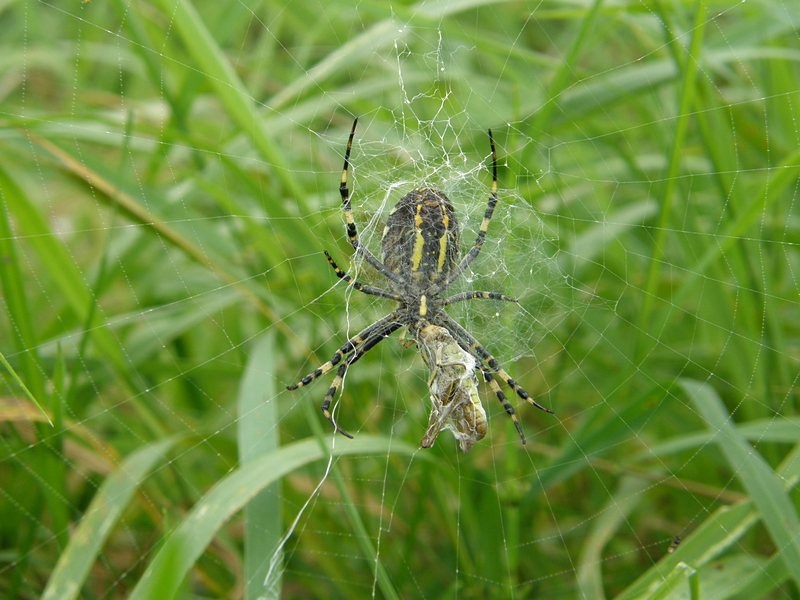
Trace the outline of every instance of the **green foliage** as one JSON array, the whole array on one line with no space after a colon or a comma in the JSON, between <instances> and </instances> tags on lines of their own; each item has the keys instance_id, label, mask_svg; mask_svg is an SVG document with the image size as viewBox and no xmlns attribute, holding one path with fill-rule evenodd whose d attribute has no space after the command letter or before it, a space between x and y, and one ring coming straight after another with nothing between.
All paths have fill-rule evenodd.
<instances>
[{"instance_id":1,"label":"green foliage","mask_svg":"<svg viewBox=\"0 0 800 600\"><path fill-rule=\"evenodd\" d=\"M797 194L800 165L800 4L790 0L496 2L487 0L352 3L77 0L65 3L0 2L0 378L0 595L10 598L284 597L289 598L792 598L800 595L798 375L800 371L800 223ZM383 222L395 201L421 178L455 189L464 249L471 244L488 196L486 128L493 129L501 166L499 206L473 274L475 287L519 295L520 304L453 311L554 417L511 399L529 441L525 447L489 389L480 389L489 415L489 435L464 456L446 431L429 451L417 449L427 422L426 373L416 351L385 340L350 370L334 415L356 439L336 438L318 410L332 375L294 393L284 388L323 362L357 330L391 309L387 301L350 294L329 270L322 249L365 283L383 284L354 258L345 235L338 191L344 145L354 116L360 117L351 176L354 213L363 240L376 253ZM671 554L666 551L676 534L684 540Z\"/></svg>"}]
</instances>

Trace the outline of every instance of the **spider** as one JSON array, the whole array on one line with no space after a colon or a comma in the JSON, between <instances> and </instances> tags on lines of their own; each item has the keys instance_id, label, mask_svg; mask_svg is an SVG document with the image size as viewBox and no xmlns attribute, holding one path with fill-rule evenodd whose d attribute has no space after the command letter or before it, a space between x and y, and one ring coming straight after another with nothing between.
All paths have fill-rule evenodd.
<instances>
[{"instance_id":1,"label":"spider","mask_svg":"<svg viewBox=\"0 0 800 600\"><path fill-rule=\"evenodd\" d=\"M382 263L359 241L351 207L347 176L353 139L358 121L356 117L349 135L339 189L346 222L346 232L356 256L360 256L386 279L386 289L363 285L339 268L328 252L323 253L337 276L359 292L395 301L398 305L394 311L370 325L341 346L328 361L287 389L294 390L307 385L339 365L337 372L321 406L322 412L338 432L349 438L354 437L337 425L329 408L348 368L393 332L406 326L419 345L434 331L449 335L461 349L476 359L474 369L478 369L512 420L523 444L526 440L513 408L494 378L498 377L521 398L544 412L553 412L534 401L526 391L515 382L488 351L463 327L449 318L444 309L449 305L473 299L518 302L498 292L468 291L445 297L440 295L459 278L479 254L497 201L497 163L492 131L488 130L492 161L492 186L486 210L473 246L460 261L459 228L451 202L442 192L426 187L415 189L403 196L389 214L382 238ZM454 389L459 383L450 383L449 398L470 397L471 391ZM439 347L446 350L449 344L446 340L439 343ZM459 417L459 425L466 422L464 417Z\"/></svg>"}]
</instances>

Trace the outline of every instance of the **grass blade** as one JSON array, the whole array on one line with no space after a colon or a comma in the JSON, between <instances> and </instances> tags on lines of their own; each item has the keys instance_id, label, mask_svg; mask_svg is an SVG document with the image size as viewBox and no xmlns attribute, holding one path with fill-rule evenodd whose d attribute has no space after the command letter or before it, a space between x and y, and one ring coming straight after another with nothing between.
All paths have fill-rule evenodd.
<instances>
[{"instance_id":1,"label":"grass blade","mask_svg":"<svg viewBox=\"0 0 800 600\"><path fill-rule=\"evenodd\" d=\"M279 418L275 388L274 336L271 332L258 339L249 358L239 392L237 429L240 463L244 465L273 452L279 447ZM270 558L276 552L282 536L281 519L281 492L280 481L275 481L256 494L244 507L244 566L245 600L254 600L261 597L279 599L281 587L281 568L270 569ZM269 571L274 574L270 582L265 580Z\"/></svg>"},{"instance_id":2,"label":"grass blade","mask_svg":"<svg viewBox=\"0 0 800 600\"><path fill-rule=\"evenodd\" d=\"M45 411L18 375L2 353L0 353L0 361L11 376L21 388L25 394L44 416L52 427L53 426L53 422Z\"/></svg>"},{"instance_id":3,"label":"grass blade","mask_svg":"<svg viewBox=\"0 0 800 600\"><path fill-rule=\"evenodd\" d=\"M713 430L717 432L716 440L735 473L750 494L774 543L783 557L795 581L800 585L800 520L794 507L782 484L781 479L764 460L742 437L733 425L730 416L713 388L707 384L691 380L685 379L679 383Z\"/></svg>"},{"instance_id":4,"label":"grass blade","mask_svg":"<svg viewBox=\"0 0 800 600\"><path fill-rule=\"evenodd\" d=\"M681 561L669 574L665 579L661 586L652 594L648 596L649 600L663 600L669 598L672 594L685 580L689 580L691 588L696 588L697 582L697 571L685 563ZM695 596L694 594L690 597L694 600Z\"/></svg>"},{"instance_id":5,"label":"grass blade","mask_svg":"<svg viewBox=\"0 0 800 600\"><path fill-rule=\"evenodd\" d=\"M13 214L22 230L27 222L26 215L16 214L14 210L15 200L22 197L22 191L1 167L0 169L0 199L3 203L0 207L0 277L3 299L7 308L7 316L11 325L11 330L22 366L21 370L34 392L30 396L41 396L44 390L41 380L41 370L36 349L37 341L28 307L24 282L17 255L9 219ZM11 369L12 376L21 383ZM23 385L27 392L28 387Z\"/></svg>"},{"instance_id":6,"label":"grass blade","mask_svg":"<svg viewBox=\"0 0 800 600\"><path fill-rule=\"evenodd\" d=\"M767 213L780 198L783 193L794 185L800 172L800 150L785 158L772 172L760 191L726 228L715 236L715 241L685 276L682 286L678 289L672 302L676 305L682 305L697 284L705 277L710 266L716 261L725 257L732 245L745 236L748 228L756 224L758 218Z\"/></svg>"},{"instance_id":7,"label":"grass blade","mask_svg":"<svg viewBox=\"0 0 800 600\"><path fill-rule=\"evenodd\" d=\"M758 520L758 512L750 501L730 507L723 507L712 514L686 539L682 543L673 554L666 554L666 545L664 558L646 572L617 597L616 600L632 600L644 597L659 587L681 562L688 563L698 569L723 553L740 539Z\"/></svg>"},{"instance_id":8,"label":"grass blade","mask_svg":"<svg viewBox=\"0 0 800 600\"><path fill-rule=\"evenodd\" d=\"M257 112L253 100L192 4L189 0L158 0L157 3L170 18L179 34L182 41L220 98L222 105L244 133L248 135L267 163L271 165L274 176L279 180L286 191L303 207L303 211L307 212L308 208L305 204L305 194L291 174L291 170L284 162L283 154L272 140L263 121Z\"/></svg>"},{"instance_id":9,"label":"grass blade","mask_svg":"<svg viewBox=\"0 0 800 600\"><path fill-rule=\"evenodd\" d=\"M632 477L626 477L621 480L618 489L599 517L594 523L584 543L580 560L577 567L577 579L578 587L583 597L601 600L606 597L603 589L602 562L602 550L611 539L620 526L626 521L629 514L638 504L642 497L642 492L650 485L647 481Z\"/></svg>"},{"instance_id":10,"label":"grass blade","mask_svg":"<svg viewBox=\"0 0 800 600\"><path fill-rule=\"evenodd\" d=\"M659 199L661 209L649 264L639 322L641 332L645 333L651 331L650 314L655 296L655 289L658 284L659 271L662 261L666 233L669 228L674 189L676 184L678 171L683 161L684 145L690 116L696 93L696 78L704 34L706 10L703 1L698 1L696 7L694 26L689 53L683 65L684 69L680 101L669 161ZM642 350L643 337L639 337L638 350Z\"/></svg>"},{"instance_id":11,"label":"grass blade","mask_svg":"<svg viewBox=\"0 0 800 600\"><path fill-rule=\"evenodd\" d=\"M90 569L108 536L137 488L152 468L177 441L176 436L139 449L125 459L105 481L95 495L82 520L60 558L43 594L42 600L70 600L77 597L85 582Z\"/></svg>"},{"instance_id":12,"label":"grass blade","mask_svg":"<svg viewBox=\"0 0 800 600\"><path fill-rule=\"evenodd\" d=\"M790 576L784 559L779 555L774 555L770 561L760 568L750 577L743 581L736 595L730 597L730 600L747 600L755 598L763 598L778 586L782 584Z\"/></svg>"},{"instance_id":13,"label":"grass blade","mask_svg":"<svg viewBox=\"0 0 800 600\"><path fill-rule=\"evenodd\" d=\"M380 560L380 556L352 499L338 464L332 463L330 469L330 475L336 486L364 559L367 563L374 562L375 566L373 586L377 583L386 599L391 600L399 599L400 597L394 587L384 565ZM304 402L304 409L307 420L314 434L319 449L326 457L330 455L328 438L323 432L321 422L309 402Z\"/></svg>"},{"instance_id":14,"label":"grass blade","mask_svg":"<svg viewBox=\"0 0 800 600\"><path fill-rule=\"evenodd\" d=\"M366 31L348 42L327 56L304 75L285 88L271 99L268 104L270 109L278 112L299 98L307 88L313 86L318 86L341 70L351 67L354 59L377 51L381 46L396 43L398 38L406 34L398 32L400 25L393 20L387 20L376 24Z\"/></svg>"},{"instance_id":15,"label":"grass blade","mask_svg":"<svg viewBox=\"0 0 800 600\"><path fill-rule=\"evenodd\" d=\"M130 600L160 599L167 600L173 597L185 575L205 549L221 526L258 493L287 474L311 462L322 459L325 455L316 440L308 440L287 446L245 464L219 482L201 499L168 539L151 563L130 596ZM354 455L385 455L389 452L408 455L416 454L417 449L392 438L362 434L345 444L338 444L334 452L335 456Z\"/></svg>"},{"instance_id":16,"label":"grass blade","mask_svg":"<svg viewBox=\"0 0 800 600\"><path fill-rule=\"evenodd\" d=\"M641 576L619 596L616 600L632 600L643 596L657 587L663 579L675 566L681 560L692 565L698 569L707 565L728 549L759 521L759 513L751 499L729 507L723 507L708 517L679 547L673 554L665 554L663 559ZM741 586L734 597L738 600L744 600L763 597L790 576L783 556L776 554L761 568L741 582ZM785 490L790 490L800 482L800 445L786 456L778 471L780 476L785 482Z\"/></svg>"},{"instance_id":17,"label":"grass blade","mask_svg":"<svg viewBox=\"0 0 800 600\"><path fill-rule=\"evenodd\" d=\"M32 247L41 263L58 288L60 295L82 323L86 319L93 299L83 276L64 246L54 234L46 221L24 192L4 170L0 167L0 185L7 208L14 215L22 233L26 238L26 242ZM119 372L127 371L127 365L115 341L102 326L101 315L97 314L92 323L94 339L107 359L115 365ZM27 348L35 347L32 343Z\"/></svg>"},{"instance_id":18,"label":"grass blade","mask_svg":"<svg viewBox=\"0 0 800 600\"><path fill-rule=\"evenodd\" d=\"M147 225L200 264L208 267L233 287L265 316L291 338L301 345L303 340L298 340L292 331L288 329L272 308L247 287L229 270L211 259L209 256L177 231L137 202L113 183L98 173L88 168L81 162L51 142L28 132L28 137L55 157L70 171L104 194L106 198L110 199L133 221ZM47 244L51 251L57 242L42 241L33 239L32 243ZM27 235L41 235L39 229L46 228L42 220L42 226ZM86 300L83 306L88 306L90 296L86 289ZM57 247L59 258L64 250ZM65 257L56 262L64 263ZM97 335L103 335L104 331L98 331ZM76 298L77 305L82 306Z\"/></svg>"},{"instance_id":19,"label":"grass blade","mask_svg":"<svg viewBox=\"0 0 800 600\"><path fill-rule=\"evenodd\" d=\"M551 115L556 105L556 99L564 90L570 77L574 75L577 57L595 21L603 0L594 0L581 23L580 28L574 39L565 59L553 76L544 102L534 122L534 130L539 131L545 131L548 127Z\"/></svg>"}]
</instances>

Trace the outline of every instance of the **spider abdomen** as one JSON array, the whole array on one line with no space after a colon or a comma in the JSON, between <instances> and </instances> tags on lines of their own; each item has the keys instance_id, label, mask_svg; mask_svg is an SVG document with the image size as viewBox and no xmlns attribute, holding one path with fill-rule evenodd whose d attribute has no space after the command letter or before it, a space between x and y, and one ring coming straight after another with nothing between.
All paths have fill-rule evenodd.
<instances>
[{"instance_id":1,"label":"spider abdomen","mask_svg":"<svg viewBox=\"0 0 800 600\"><path fill-rule=\"evenodd\" d=\"M389 270L401 276L410 288L417 292L422 293L433 286L445 282L460 258L458 224L451 202L443 193L429 188L418 188L403 196L390 213L386 225L382 241L382 261ZM388 285L395 291L402 291L390 280Z\"/></svg>"}]
</instances>

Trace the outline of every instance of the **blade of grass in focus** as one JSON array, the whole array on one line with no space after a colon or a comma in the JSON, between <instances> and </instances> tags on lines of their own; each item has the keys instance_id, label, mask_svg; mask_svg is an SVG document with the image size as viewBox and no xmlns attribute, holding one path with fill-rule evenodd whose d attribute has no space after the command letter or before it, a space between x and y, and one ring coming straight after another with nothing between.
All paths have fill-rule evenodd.
<instances>
[{"instance_id":1,"label":"blade of grass in focus","mask_svg":"<svg viewBox=\"0 0 800 600\"><path fill-rule=\"evenodd\" d=\"M775 473L756 451L738 433L731 423L731 418L718 396L710 385L690 380L682 380L680 384L716 434L715 440L725 455L732 469L750 494L773 541L781 553L788 568L796 582L800 583L800 519L790 498L783 488L781 477Z\"/></svg>"},{"instance_id":2,"label":"blade of grass in focus","mask_svg":"<svg viewBox=\"0 0 800 600\"><path fill-rule=\"evenodd\" d=\"M323 458L323 453L314 439L285 446L242 465L239 469L223 479L208 492L167 539L159 552L153 559L130 596L131 600L156 599L168 600L172 598L184 576L203 552L221 525L245 505L259 492L282 477L306 464ZM416 449L396 440L362 434L358 438L336 448L334 454L340 456L377 454L384 455L390 451L410 456L415 453ZM154 587L157 581L160 587Z\"/></svg>"},{"instance_id":3,"label":"blade of grass in focus","mask_svg":"<svg viewBox=\"0 0 800 600\"><path fill-rule=\"evenodd\" d=\"M275 335L268 333L260 338L253 346L239 390L237 432L240 462L244 466L279 449L279 423L275 388L276 354ZM282 502L280 481L275 481L257 493L244 507L244 566L245 598L249 600L260 598L279 598L281 590L282 554L279 544L282 537L281 508Z\"/></svg>"},{"instance_id":4,"label":"blade of grass in focus","mask_svg":"<svg viewBox=\"0 0 800 600\"><path fill-rule=\"evenodd\" d=\"M44 600L69 600L78 597L87 580L91 566L97 559L102 547L130 501L134 493L158 461L174 446L178 439L173 437L138 449L119 464L114 472L103 483L85 512L82 520L72 536L54 571L50 577L42 598Z\"/></svg>"}]
</instances>

